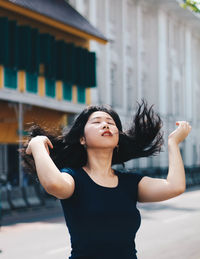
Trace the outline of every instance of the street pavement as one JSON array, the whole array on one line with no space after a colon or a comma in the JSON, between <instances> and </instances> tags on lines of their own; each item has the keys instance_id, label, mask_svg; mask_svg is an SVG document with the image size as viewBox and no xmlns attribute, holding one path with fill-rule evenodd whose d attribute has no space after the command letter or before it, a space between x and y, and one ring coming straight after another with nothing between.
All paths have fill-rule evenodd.
<instances>
[{"instance_id":1,"label":"street pavement","mask_svg":"<svg viewBox=\"0 0 200 259\"><path fill-rule=\"evenodd\" d=\"M139 204L139 208L142 216L142 223L136 239L138 254L138 259L200 259L200 187L196 187L175 198L159 203Z\"/></svg>"},{"instance_id":2,"label":"street pavement","mask_svg":"<svg viewBox=\"0 0 200 259\"><path fill-rule=\"evenodd\" d=\"M189 190L180 196L167 201L158 203L138 204L138 207L141 213L142 221L141 226L137 234L136 241L136 245L138 252L138 259L200 259L200 186ZM1 228L0 235L0 259L62 259L66 259L70 253L70 242L69 235L67 230L59 203L56 202L56 206L47 208L44 210L34 210L26 213L21 212L16 215L15 220L8 216L3 222L4 226Z\"/></svg>"}]
</instances>

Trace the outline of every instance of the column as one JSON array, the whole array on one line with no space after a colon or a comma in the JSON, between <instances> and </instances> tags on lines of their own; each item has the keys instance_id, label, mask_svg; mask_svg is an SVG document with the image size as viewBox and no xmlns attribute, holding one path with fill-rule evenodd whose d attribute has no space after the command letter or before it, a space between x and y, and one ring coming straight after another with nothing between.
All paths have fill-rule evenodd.
<instances>
[{"instance_id":1,"label":"column","mask_svg":"<svg viewBox=\"0 0 200 259\"><path fill-rule=\"evenodd\" d=\"M186 29L185 38L185 99L185 119L191 122L194 122L193 117L193 98L192 93L193 95L193 90L192 72L193 74L192 67L192 51L191 36L191 32L189 28ZM190 136L186 139L185 148L185 160L184 158L185 165L189 166L193 164L193 144L195 141L195 139L191 140L191 136Z\"/></svg>"},{"instance_id":2,"label":"column","mask_svg":"<svg viewBox=\"0 0 200 259\"><path fill-rule=\"evenodd\" d=\"M127 33L126 28L127 18L126 11L127 5L126 0L122 0L122 35L121 43L122 51L122 60L121 65L122 75L122 88L123 86L122 94L123 92L122 105L123 113L126 114L127 114L127 105L128 107L127 100L127 71L128 73L127 68L126 49L126 43Z\"/></svg>"},{"instance_id":3,"label":"column","mask_svg":"<svg viewBox=\"0 0 200 259\"><path fill-rule=\"evenodd\" d=\"M143 96L142 95L142 57L143 47L142 30L142 8L138 2L137 11L137 99L140 100L141 100Z\"/></svg>"},{"instance_id":4,"label":"column","mask_svg":"<svg viewBox=\"0 0 200 259\"><path fill-rule=\"evenodd\" d=\"M19 139L19 149L22 148L23 132L23 105L24 104L20 103L18 105L18 123ZM23 185L23 176L22 163L22 159L20 153L19 154L19 186L22 187Z\"/></svg>"},{"instance_id":5,"label":"column","mask_svg":"<svg viewBox=\"0 0 200 259\"><path fill-rule=\"evenodd\" d=\"M164 121L164 128L166 139L168 134L167 130L169 126L166 119L167 115L167 111L168 107L167 108L168 96L168 89L167 85L168 81L167 60L167 17L165 13L161 11L159 11L158 16L158 75L159 103L159 112L161 116ZM163 152L161 153L160 154L160 167L164 167L168 166L168 156L167 152ZM167 143L166 141L166 146L162 148L167 148Z\"/></svg>"},{"instance_id":6,"label":"column","mask_svg":"<svg viewBox=\"0 0 200 259\"><path fill-rule=\"evenodd\" d=\"M89 11L89 19L92 25L93 24L95 27L97 23L97 15L96 17L97 9L97 5L96 0L91 0L93 1L89 1L89 7L88 5ZM99 90L98 79L99 75L101 78L102 75L101 74L100 76L97 71L97 86L98 87L92 88L90 88L90 104L98 104L99 102L98 96L99 96L98 92ZM98 43L92 40L90 40L90 51L92 51L96 52L96 58L99 59L98 47ZM96 65L96 68L98 72L98 67ZM104 10L99 10L102 11ZM98 61L97 64L98 66Z\"/></svg>"}]
</instances>

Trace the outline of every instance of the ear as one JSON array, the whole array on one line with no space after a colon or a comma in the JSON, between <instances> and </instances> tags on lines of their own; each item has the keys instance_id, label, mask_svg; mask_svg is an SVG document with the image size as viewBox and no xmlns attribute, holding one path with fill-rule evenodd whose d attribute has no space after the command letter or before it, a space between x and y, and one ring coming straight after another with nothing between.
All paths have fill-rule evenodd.
<instances>
[{"instance_id":1,"label":"ear","mask_svg":"<svg viewBox=\"0 0 200 259\"><path fill-rule=\"evenodd\" d=\"M85 145L86 144L85 139L86 138L82 137L80 139L80 143L81 145Z\"/></svg>"}]
</instances>

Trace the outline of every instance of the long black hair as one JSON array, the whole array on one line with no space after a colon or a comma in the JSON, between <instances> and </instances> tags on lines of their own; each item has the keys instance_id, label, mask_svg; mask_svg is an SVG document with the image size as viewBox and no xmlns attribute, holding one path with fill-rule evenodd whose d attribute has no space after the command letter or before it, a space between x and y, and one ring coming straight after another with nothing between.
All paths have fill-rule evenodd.
<instances>
[{"instance_id":1,"label":"long black hair","mask_svg":"<svg viewBox=\"0 0 200 259\"><path fill-rule=\"evenodd\" d=\"M86 107L75 120L70 129L61 134L53 133L46 129L42 128L38 125L33 125L29 130L29 140L38 135L44 135L48 137L53 144L54 148L50 150L50 156L58 168L71 167L76 168L84 166L87 162L87 151L80 143L80 139L84 134L84 128L92 112L101 111L108 113L114 120L119 131L119 140L118 147L113 150L112 164L120 164L132 159L142 157L146 157L157 154L161 151L161 147L163 143L163 135L161 131L162 121L159 115L155 113L152 106L148 107L147 103L143 100L140 105L138 102L137 110L129 129L125 131L123 131L120 119L118 115L110 106L106 105L95 106L93 105ZM25 151L28 144L25 144L21 151L23 161L23 165L26 171L31 172L36 172L34 161L32 155L27 155Z\"/></svg>"}]
</instances>

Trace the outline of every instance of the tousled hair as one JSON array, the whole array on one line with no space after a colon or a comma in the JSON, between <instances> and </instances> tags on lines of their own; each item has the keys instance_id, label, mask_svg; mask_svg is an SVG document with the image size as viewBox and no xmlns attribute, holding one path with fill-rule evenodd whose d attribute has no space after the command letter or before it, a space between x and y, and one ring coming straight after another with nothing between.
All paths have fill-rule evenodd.
<instances>
[{"instance_id":1,"label":"tousled hair","mask_svg":"<svg viewBox=\"0 0 200 259\"><path fill-rule=\"evenodd\" d=\"M79 168L87 164L87 152L83 145L80 144L80 139L84 134L84 129L89 117L93 112L100 111L108 113L114 120L119 131L119 140L118 147L113 150L112 164L120 164L132 159L142 157L146 157L157 154L161 151L161 147L163 143L163 135L161 131L162 121L159 115L155 113L152 106L148 107L147 103L143 100L140 105L138 102L137 110L129 129L125 131L123 131L120 119L117 113L108 105L92 105L85 108L75 120L71 128L61 134L60 135L57 131L52 133L49 129L42 128L38 125L31 126L29 130L29 140L38 135L44 135L48 137L52 143L54 148L50 150L50 155L59 170L65 167ZM36 171L33 156L26 154L27 142L20 151L22 156L24 169L28 172L35 173Z\"/></svg>"}]
</instances>

